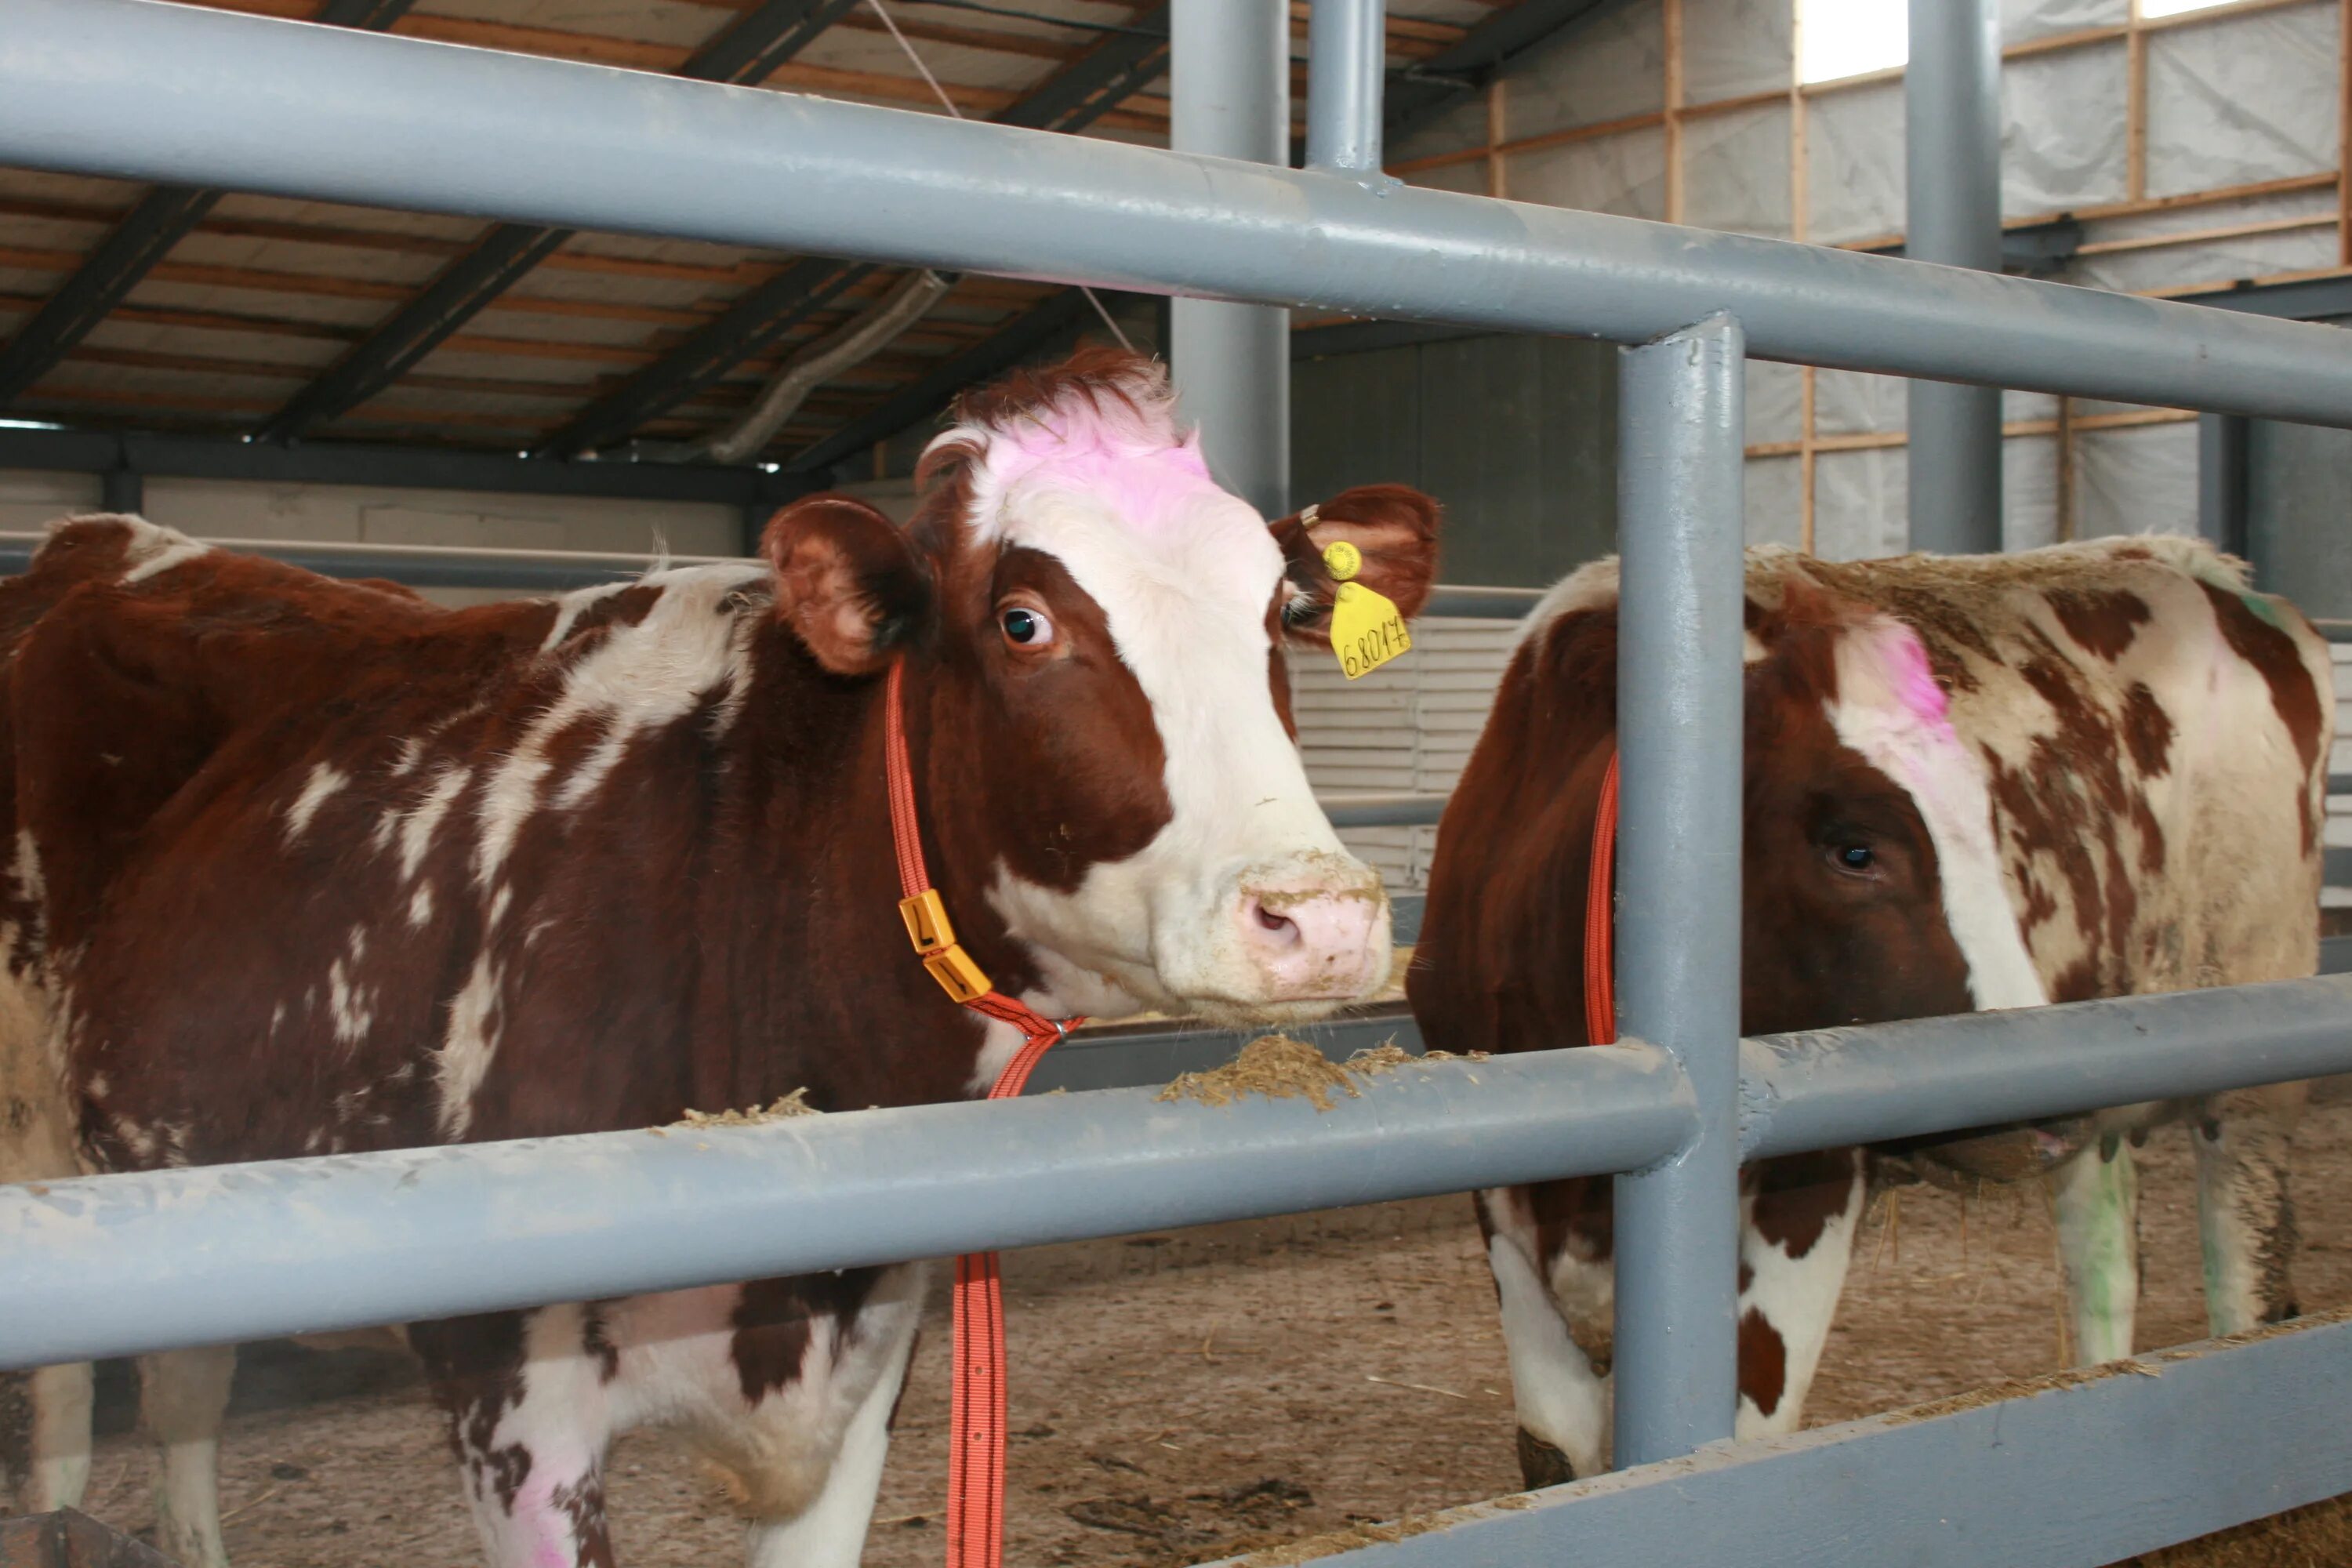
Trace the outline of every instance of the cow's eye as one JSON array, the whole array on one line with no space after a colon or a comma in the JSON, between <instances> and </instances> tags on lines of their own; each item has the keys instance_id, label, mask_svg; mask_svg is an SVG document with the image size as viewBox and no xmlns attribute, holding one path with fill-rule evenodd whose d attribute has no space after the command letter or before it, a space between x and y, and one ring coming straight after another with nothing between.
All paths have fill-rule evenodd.
<instances>
[{"instance_id":1,"label":"cow's eye","mask_svg":"<svg viewBox=\"0 0 2352 1568\"><path fill-rule=\"evenodd\" d=\"M1050 621L1042 613L1025 607L1012 607L1002 611L999 624L1007 641L1016 646L1034 649L1050 644L1054 637L1054 629Z\"/></svg>"},{"instance_id":2,"label":"cow's eye","mask_svg":"<svg viewBox=\"0 0 2352 1568\"><path fill-rule=\"evenodd\" d=\"M1851 873L1863 874L1870 872L1875 867L1875 855L1874 849L1866 844L1849 843L1832 847L1832 860L1841 869Z\"/></svg>"}]
</instances>

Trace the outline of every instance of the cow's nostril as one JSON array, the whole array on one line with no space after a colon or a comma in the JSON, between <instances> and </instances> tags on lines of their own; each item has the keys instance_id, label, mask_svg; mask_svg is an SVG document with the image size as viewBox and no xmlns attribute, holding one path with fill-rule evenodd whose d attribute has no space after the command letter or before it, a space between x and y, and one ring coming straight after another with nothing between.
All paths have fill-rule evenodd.
<instances>
[{"instance_id":1,"label":"cow's nostril","mask_svg":"<svg viewBox=\"0 0 2352 1568\"><path fill-rule=\"evenodd\" d=\"M1295 921L1273 910L1261 902L1252 900L1252 912L1259 928L1268 932L1280 934L1286 943L1295 942L1301 938Z\"/></svg>"}]
</instances>

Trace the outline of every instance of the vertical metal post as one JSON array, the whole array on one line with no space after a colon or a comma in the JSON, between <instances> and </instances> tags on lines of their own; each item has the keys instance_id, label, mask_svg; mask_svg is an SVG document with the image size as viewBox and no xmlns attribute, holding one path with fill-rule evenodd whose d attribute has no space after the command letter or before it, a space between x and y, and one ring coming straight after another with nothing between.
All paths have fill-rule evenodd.
<instances>
[{"instance_id":1,"label":"vertical metal post","mask_svg":"<svg viewBox=\"0 0 2352 1568\"><path fill-rule=\"evenodd\" d=\"M1276 308L1178 298L1171 303L1170 360L1185 416L1199 424L1211 467L1226 484L1272 518L1288 511L1289 447L1288 311ZM1171 146L1178 151L1286 165L1289 154L1289 15L1284 0L1187 0L1170 8L1172 87Z\"/></svg>"},{"instance_id":2,"label":"vertical metal post","mask_svg":"<svg viewBox=\"0 0 2352 1568\"><path fill-rule=\"evenodd\" d=\"M1731 1435L1736 1400L1736 1306L1744 606L1742 526L1744 334L1736 320L1720 314L1621 356L1619 465L1621 559L1619 739L1624 783L1620 832L1617 981L1622 1034L1660 1045L1678 1059L1697 1097L1702 1129L1691 1147L1664 1165L1616 1181L1615 1462L1622 1467L1667 1458Z\"/></svg>"},{"instance_id":3,"label":"vertical metal post","mask_svg":"<svg viewBox=\"0 0 2352 1568\"><path fill-rule=\"evenodd\" d=\"M143 511L143 476L134 468L122 465L105 470L101 479L101 503L103 510L118 513L140 513Z\"/></svg>"},{"instance_id":4,"label":"vertical metal post","mask_svg":"<svg viewBox=\"0 0 2352 1568\"><path fill-rule=\"evenodd\" d=\"M1386 60L1384 0L1315 0L1311 11L1307 110L1307 163L1310 169L1339 174L1377 175L1381 172L1383 87Z\"/></svg>"},{"instance_id":5,"label":"vertical metal post","mask_svg":"<svg viewBox=\"0 0 2352 1568\"><path fill-rule=\"evenodd\" d=\"M1997 272L2001 268L2000 45L1999 0L1909 0L1909 61L1906 70L1906 258ZM1914 380L1908 395L1908 520L1911 548L1946 552L1996 552L2001 548L2001 422L2000 389Z\"/></svg>"},{"instance_id":6,"label":"vertical metal post","mask_svg":"<svg viewBox=\"0 0 2352 1568\"><path fill-rule=\"evenodd\" d=\"M2244 558L2250 551L2248 468L2251 421L2243 416L2206 413L2199 416L2198 528L2200 535L2225 551Z\"/></svg>"}]
</instances>

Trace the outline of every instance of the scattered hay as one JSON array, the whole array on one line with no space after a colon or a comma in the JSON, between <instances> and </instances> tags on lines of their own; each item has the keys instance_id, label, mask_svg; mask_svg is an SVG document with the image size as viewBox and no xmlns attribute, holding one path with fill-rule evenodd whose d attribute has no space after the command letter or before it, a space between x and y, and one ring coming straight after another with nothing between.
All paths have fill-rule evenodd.
<instances>
[{"instance_id":1,"label":"scattered hay","mask_svg":"<svg viewBox=\"0 0 2352 1568\"><path fill-rule=\"evenodd\" d=\"M1247 1043L1233 1062L1209 1071L1183 1073L1163 1089L1157 1098L1163 1102L1189 1100L1221 1107L1255 1093L1269 1100L1307 1098L1318 1112L1330 1110L1336 1102L1334 1093L1359 1099L1357 1080L1382 1075L1416 1062L1455 1059L1451 1053L1433 1051L1418 1058L1390 1040L1335 1064L1309 1043L1282 1035L1267 1035ZM1466 1059L1484 1060L1485 1053L1474 1053Z\"/></svg>"},{"instance_id":2,"label":"scattered hay","mask_svg":"<svg viewBox=\"0 0 2352 1568\"><path fill-rule=\"evenodd\" d=\"M744 1110L728 1110L714 1113L688 1109L677 1121L648 1130L663 1136L671 1126L696 1129L758 1125L824 1113L806 1102L807 1088L802 1087L763 1107L756 1106Z\"/></svg>"}]
</instances>

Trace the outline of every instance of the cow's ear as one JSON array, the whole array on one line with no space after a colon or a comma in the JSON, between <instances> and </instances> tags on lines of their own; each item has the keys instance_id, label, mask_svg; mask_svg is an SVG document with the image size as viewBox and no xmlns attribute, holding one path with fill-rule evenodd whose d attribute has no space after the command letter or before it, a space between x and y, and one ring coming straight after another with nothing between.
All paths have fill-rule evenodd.
<instances>
[{"instance_id":1,"label":"cow's ear","mask_svg":"<svg viewBox=\"0 0 2352 1568\"><path fill-rule=\"evenodd\" d=\"M829 671L847 675L872 673L920 637L931 613L933 599L929 574L903 531L870 504L847 495L828 493L807 497L784 507L771 521L763 535L761 551L777 573L777 615L791 626L817 662Z\"/></svg>"},{"instance_id":2,"label":"cow's ear","mask_svg":"<svg viewBox=\"0 0 2352 1568\"><path fill-rule=\"evenodd\" d=\"M1436 500L1408 486L1387 484L1355 488L1269 524L1285 552L1287 595L1281 617L1287 635L1304 642L1328 636L1337 585L1322 554L1330 544L1343 541L1356 547L1362 560L1354 580L1391 600L1408 619L1420 612L1435 580L1443 510Z\"/></svg>"}]
</instances>

